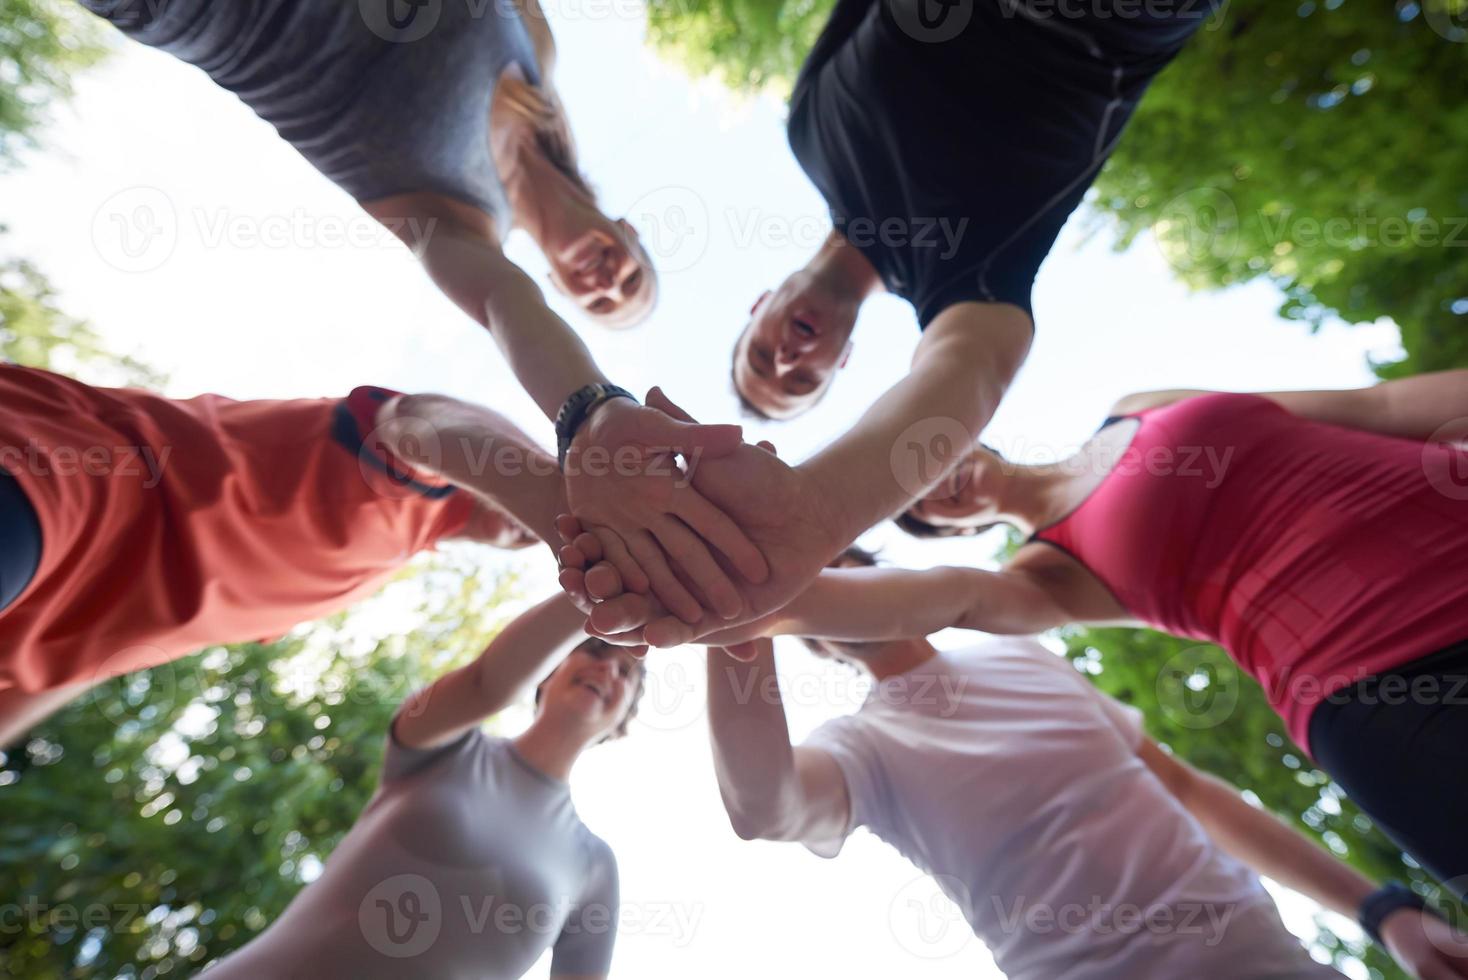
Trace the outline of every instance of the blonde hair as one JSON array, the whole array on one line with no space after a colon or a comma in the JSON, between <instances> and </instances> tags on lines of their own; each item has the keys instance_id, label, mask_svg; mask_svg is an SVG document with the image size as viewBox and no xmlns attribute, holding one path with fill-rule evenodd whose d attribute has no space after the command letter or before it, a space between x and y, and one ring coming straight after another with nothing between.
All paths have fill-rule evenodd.
<instances>
[{"instance_id":1,"label":"blonde hair","mask_svg":"<svg viewBox=\"0 0 1468 980\"><path fill-rule=\"evenodd\" d=\"M596 200L595 192L579 168L575 141L563 106L553 88L534 84L523 78L507 73L500 81L497 94L503 98L505 105L531 124L537 145L548 161L591 200Z\"/></svg>"}]
</instances>

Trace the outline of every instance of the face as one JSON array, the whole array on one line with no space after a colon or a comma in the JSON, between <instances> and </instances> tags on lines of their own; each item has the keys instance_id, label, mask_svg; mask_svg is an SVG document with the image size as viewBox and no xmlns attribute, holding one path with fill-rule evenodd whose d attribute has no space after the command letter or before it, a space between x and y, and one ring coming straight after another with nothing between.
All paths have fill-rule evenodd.
<instances>
[{"instance_id":1,"label":"face","mask_svg":"<svg viewBox=\"0 0 1468 980\"><path fill-rule=\"evenodd\" d=\"M774 293L765 292L751 309L751 318L734 350L733 377L740 394L772 419L790 419L812 408L824 395L847 358L859 303L836 297L819 288L804 269L787 278Z\"/></svg>"},{"instance_id":2,"label":"face","mask_svg":"<svg viewBox=\"0 0 1468 980\"><path fill-rule=\"evenodd\" d=\"M627 717L637 695L642 667L629 648L612 646L589 640L574 649L546 680L542 689L540 711L542 715L556 719L558 723L574 727L594 741L615 731Z\"/></svg>"},{"instance_id":3,"label":"face","mask_svg":"<svg viewBox=\"0 0 1468 980\"><path fill-rule=\"evenodd\" d=\"M549 255L552 282L561 293L576 301L589 316L606 326L621 328L634 325L645 319L655 305L657 292L656 274L635 230L626 220L608 221L602 219L562 248Z\"/></svg>"},{"instance_id":4,"label":"face","mask_svg":"<svg viewBox=\"0 0 1468 980\"><path fill-rule=\"evenodd\" d=\"M1000 463L1000 458L983 447L977 447L924 498L919 500L909 508L909 513L934 526L969 528L992 524L998 517L994 484Z\"/></svg>"}]
</instances>

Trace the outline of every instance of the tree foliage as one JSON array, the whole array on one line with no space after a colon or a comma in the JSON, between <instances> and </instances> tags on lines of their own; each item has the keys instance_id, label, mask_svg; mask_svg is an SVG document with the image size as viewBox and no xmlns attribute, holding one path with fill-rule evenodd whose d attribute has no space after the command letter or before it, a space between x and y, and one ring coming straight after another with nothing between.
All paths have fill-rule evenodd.
<instances>
[{"instance_id":1,"label":"tree foliage","mask_svg":"<svg viewBox=\"0 0 1468 980\"><path fill-rule=\"evenodd\" d=\"M111 681L41 726L0 768L0 864L4 877L5 920L0 923L0 960L12 975L40 980L97 975L151 979L170 972L181 976L248 941L278 915L344 836L375 788L388 721L406 693L478 652L499 626L497 609L511 591L513 579L481 579L462 557L394 584L376 603L383 608L401 607L419 590L411 634L363 634L346 615L298 631L278 642L214 648L187 660Z\"/></svg>"},{"instance_id":2,"label":"tree foliage","mask_svg":"<svg viewBox=\"0 0 1468 980\"><path fill-rule=\"evenodd\" d=\"M102 342L90 324L65 314L57 305L54 290L44 274L31 263L21 259L0 260L0 357L25 366L54 370L83 378L92 383L116 386L161 387L163 376L134 357L113 354Z\"/></svg>"},{"instance_id":3,"label":"tree foliage","mask_svg":"<svg viewBox=\"0 0 1468 980\"><path fill-rule=\"evenodd\" d=\"M97 62L105 52L100 21L71 0L0 0L0 172L15 164L17 155L25 147L34 145L36 130L46 122L52 104L71 95L73 73Z\"/></svg>"}]
</instances>

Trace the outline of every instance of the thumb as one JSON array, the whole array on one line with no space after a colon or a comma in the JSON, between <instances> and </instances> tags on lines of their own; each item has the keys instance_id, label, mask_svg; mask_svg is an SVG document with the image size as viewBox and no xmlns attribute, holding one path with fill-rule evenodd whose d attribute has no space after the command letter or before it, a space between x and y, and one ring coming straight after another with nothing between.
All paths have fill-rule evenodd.
<instances>
[{"instance_id":1,"label":"thumb","mask_svg":"<svg viewBox=\"0 0 1468 980\"><path fill-rule=\"evenodd\" d=\"M679 421L673 417L662 416L649 435L654 436L646 444L659 448L663 448L685 455L698 454L709 457L720 457L732 453L743 444L742 429L738 424L712 424L708 425Z\"/></svg>"},{"instance_id":2,"label":"thumb","mask_svg":"<svg viewBox=\"0 0 1468 980\"><path fill-rule=\"evenodd\" d=\"M672 401L660 387L655 386L647 392L646 404L680 421L691 423L696 423L695 419L679 406Z\"/></svg>"}]
</instances>

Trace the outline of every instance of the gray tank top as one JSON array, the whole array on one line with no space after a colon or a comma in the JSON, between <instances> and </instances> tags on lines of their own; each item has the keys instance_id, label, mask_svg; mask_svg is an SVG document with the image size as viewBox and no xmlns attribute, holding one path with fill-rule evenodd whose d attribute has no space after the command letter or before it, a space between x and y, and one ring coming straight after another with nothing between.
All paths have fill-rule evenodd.
<instances>
[{"instance_id":1,"label":"gray tank top","mask_svg":"<svg viewBox=\"0 0 1468 980\"><path fill-rule=\"evenodd\" d=\"M553 949L551 975L602 975L608 972L619 915L617 864L609 846L585 827L572 806L567 785L529 766L506 739L489 737L476 730L437 750L410 750L389 737L380 789L328 859L319 878L304 888L265 932L203 973L212 980L422 978L426 980L506 980L523 976L547 949Z\"/></svg>"},{"instance_id":2,"label":"gray tank top","mask_svg":"<svg viewBox=\"0 0 1468 980\"><path fill-rule=\"evenodd\" d=\"M236 94L325 175L361 202L407 192L435 191L478 207L507 229L510 208L489 149L488 131L491 97L504 69L517 63L533 85L541 82L532 40L515 0L82 0L86 6L140 42L162 49L205 71L220 86Z\"/></svg>"}]
</instances>

